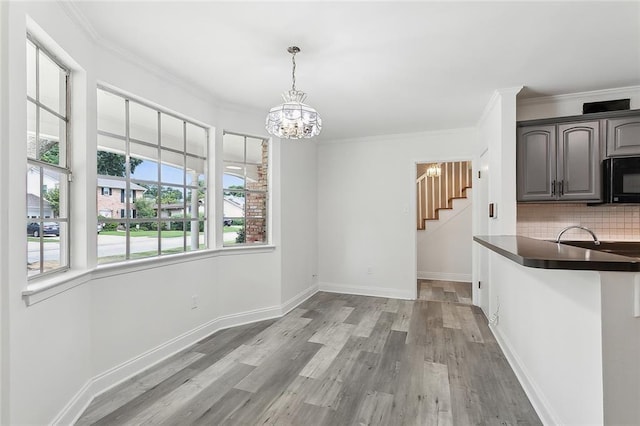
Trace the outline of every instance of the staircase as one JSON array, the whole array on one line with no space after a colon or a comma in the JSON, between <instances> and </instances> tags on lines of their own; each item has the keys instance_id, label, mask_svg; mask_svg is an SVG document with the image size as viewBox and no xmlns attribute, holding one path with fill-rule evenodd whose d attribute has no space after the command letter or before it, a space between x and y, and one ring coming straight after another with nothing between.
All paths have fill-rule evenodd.
<instances>
[{"instance_id":1,"label":"staircase","mask_svg":"<svg viewBox=\"0 0 640 426\"><path fill-rule=\"evenodd\" d=\"M430 220L439 220L439 214L441 210L452 210L454 199L467 198L466 191L472 187L471 161L460 161L456 162L418 164L417 169L417 230L426 230L426 222Z\"/></svg>"}]
</instances>

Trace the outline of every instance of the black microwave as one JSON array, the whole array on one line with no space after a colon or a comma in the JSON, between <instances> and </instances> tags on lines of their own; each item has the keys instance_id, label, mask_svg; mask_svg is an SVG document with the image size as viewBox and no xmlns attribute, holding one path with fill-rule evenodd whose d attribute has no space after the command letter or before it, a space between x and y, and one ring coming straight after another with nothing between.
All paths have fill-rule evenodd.
<instances>
[{"instance_id":1,"label":"black microwave","mask_svg":"<svg viewBox=\"0 0 640 426\"><path fill-rule=\"evenodd\" d=\"M604 203L640 203L640 156L634 157L607 158L603 161L604 191Z\"/></svg>"}]
</instances>

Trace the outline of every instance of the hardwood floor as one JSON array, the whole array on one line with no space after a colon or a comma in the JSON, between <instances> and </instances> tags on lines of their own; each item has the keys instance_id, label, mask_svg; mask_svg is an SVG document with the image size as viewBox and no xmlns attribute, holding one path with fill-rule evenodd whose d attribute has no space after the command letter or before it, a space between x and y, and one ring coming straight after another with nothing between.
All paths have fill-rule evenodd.
<instances>
[{"instance_id":1,"label":"hardwood floor","mask_svg":"<svg viewBox=\"0 0 640 426\"><path fill-rule=\"evenodd\" d=\"M486 324L486 318L478 308L470 305L471 284L420 280L419 300L411 301L320 292L282 318L223 330L96 398L76 424L118 425L122 424L213 425L350 425L354 424L389 425L537 425L541 423Z\"/></svg>"}]
</instances>

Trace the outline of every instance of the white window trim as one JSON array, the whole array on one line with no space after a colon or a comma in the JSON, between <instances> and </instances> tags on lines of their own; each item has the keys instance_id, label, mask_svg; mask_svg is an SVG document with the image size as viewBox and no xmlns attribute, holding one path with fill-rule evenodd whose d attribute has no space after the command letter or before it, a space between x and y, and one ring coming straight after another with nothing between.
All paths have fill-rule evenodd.
<instances>
[{"instance_id":1,"label":"white window trim","mask_svg":"<svg viewBox=\"0 0 640 426\"><path fill-rule=\"evenodd\" d=\"M97 89L122 98L127 103L132 102L139 104L155 111L160 114L166 115L178 119L184 123L199 127L205 131L206 143L206 158L203 158L207 165L211 165L210 147L212 140L211 136L213 128L204 124L200 123L195 120L172 112L167 109L157 105L152 104L141 99L119 90L102 84L98 84ZM118 223L127 222L131 224L135 224L141 219L133 216L135 209L133 204L128 197L124 197L125 205L129 205L129 215L123 217L122 212L128 210L120 208L117 212L121 217L117 218L105 218L104 223ZM193 253L211 249L211 238L206 236L210 230L207 224L212 213L207 209L204 219L205 227L204 235L207 248L194 250ZM124 140L127 146L131 143L143 143L130 138L128 134L129 129L125 129L127 133ZM127 259L125 260L112 262L101 264L100 266L119 264L124 264L136 259ZM121 135L112 135L108 132L96 129L98 135L102 134L121 139ZM207 184L206 199L208 205L213 190ZM126 256L130 255L129 249L130 245L130 240L129 231L127 230L126 238L127 240ZM165 257L169 255L159 252L154 256L150 256L143 259L151 259ZM164 222L162 217L158 216L157 218L149 218L149 222L156 222L160 224ZM131 177L122 179L114 178L127 182L127 188L132 181ZM187 186L186 181L181 185L174 185L185 187L185 195L187 187L193 189L193 184ZM183 223L194 222L193 217L192 220L184 218ZM184 155L186 156L195 154L187 152L185 144ZM206 175L206 180L208 181L211 170L207 170ZM108 179L111 176L105 176L97 175L98 178L103 177ZM120 195L126 193L126 189L122 189ZM158 186L162 187L163 182L157 182ZM99 259L96 250L96 263ZM128 127L129 125L128 118L125 117ZM158 149L162 149L159 141ZM199 216L196 221L200 222ZM186 251L180 254L188 253Z\"/></svg>"},{"instance_id":2,"label":"white window trim","mask_svg":"<svg viewBox=\"0 0 640 426\"><path fill-rule=\"evenodd\" d=\"M71 202L73 189L70 184L72 173L69 153L71 149L70 139L71 133L71 115L70 111L71 95L71 72L69 67L60 61L58 57L54 54L27 30L26 40L36 47L36 87L40 85L39 77L38 52L41 51L65 73L65 106L64 117L59 113L52 110L41 102L38 94L40 89L36 88L36 99L31 97L26 93L27 104L32 103L36 108L36 136L38 136L39 128L39 109L44 110L65 121L65 167L44 162L37 158L26 157L26 163L34 166L56 171L67 176L65 184L67 188L67 193L65 207L66 214L64 218L52 218L42 215L42 205L39 219L32 218L43 222L49 218L51 222L66 223L66 239L64 256L66 260L65 264L49 271L45 271L41 266L40 271L37 275L27 276L27 283L40 282L50 277L69 271L72 267L71 246L72 242L71 227L72 223L71 216ZM40 263L43 263L43 241L40 240ZM59 236L61 243L63 235Z\"/></svg>"},{"instance_id":3,"label":"white window trim","mask_svg":"<svg viewBox=\"0 0 640 426\"><path fill-rule=\"evenodd\" d=\"M273 237L272 230L272 221L273 209L272 200L273 196L272 191L272 174L273 166L272 155L273 139L262 136L258 136L246 133L223 130L222 135L223 140L225 134L229 134L248 138L261 139L267 142L267 179L266 200L265 241L258 243L244 243L229 245L224 245L223 232L223 227L219 226L224 222L214 224L222 237L217 248L221 250L226 250L238 248L266 246L271 246ZM223 143L220 143L221 147L219 152L221 160L218 166L221 170L220 178L224 179L224 160ZM221 217L224 221L224 185L221 181L221 190L216 196L216 200L220 197L219 201L223 207ZM247 218L245 212L245 227Z\"/></svg>"}]
</instances>

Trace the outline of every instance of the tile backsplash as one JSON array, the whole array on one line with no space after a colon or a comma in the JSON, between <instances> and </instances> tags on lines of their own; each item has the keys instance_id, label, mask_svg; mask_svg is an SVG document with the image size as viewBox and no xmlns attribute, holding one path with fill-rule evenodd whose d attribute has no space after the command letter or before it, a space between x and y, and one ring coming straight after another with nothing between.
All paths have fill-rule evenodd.
<instances>
[{"instance_id":1,"label":"tile backsplash","mask_svg":"<svg viewBox=\"0 0 640 426\"><path fill-rule=\"evenodd\" d=\"M546 239L555 239L559 232L564 228L571 225L581 225L593 230L599 239L605 241L640 241L640 205L610 205L588 206L584 204L539 204L519 203L517 207L517 234L533 238ZM591 238L584 230L569 230L563 235L563 239L572 240L587 240Z\"/></svg>"}]
</instances>

